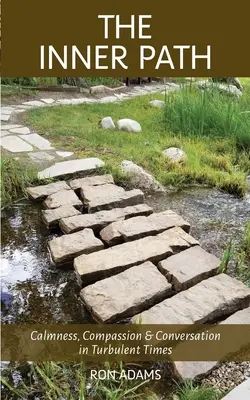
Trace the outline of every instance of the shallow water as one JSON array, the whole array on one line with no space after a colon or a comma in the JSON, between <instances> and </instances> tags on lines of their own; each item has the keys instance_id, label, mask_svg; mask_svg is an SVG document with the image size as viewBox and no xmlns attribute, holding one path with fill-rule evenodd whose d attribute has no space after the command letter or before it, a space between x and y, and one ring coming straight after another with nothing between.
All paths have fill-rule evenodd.
<instances>
[{"instance_id":1,"label":"shallow water","mask_svg":"<svg viewBox=\"0 0 250 400\"><path fill-rule=\"evenodd\" d=\"M21 322L32 323L51 323L55 322L68 323L82 323L92 321L88 313L79 301L79 288L73 271L60 270L51 264L49 254L47 250L47 243L55 234L50 233L41 219L41 205L27 202L22 202L2 212L2 318L5 323ZM246 200L241 200L229 195L210 189L189 189L174 193L147 197L146 201L157 211L171 209L179 213L190 222L192 227L191 232L193 236L199 240L201 245L207 250L220 257L229 239L233 237L234 241L240 241L246 222L250 220L250 202Z\"/></svg>"}]
</instances>

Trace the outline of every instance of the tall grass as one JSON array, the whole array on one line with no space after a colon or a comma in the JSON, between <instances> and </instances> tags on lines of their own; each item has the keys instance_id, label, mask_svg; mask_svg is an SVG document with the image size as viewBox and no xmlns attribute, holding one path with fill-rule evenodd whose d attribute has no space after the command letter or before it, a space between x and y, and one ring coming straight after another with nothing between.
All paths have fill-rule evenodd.
<instances>
[{"instance_id":1,"label":"tall grass","mask_svg":"<svg viewBox=\"0 0 250 400\"><path fill-rule=\"evenodd\" d=\"M195 384L190 380L186 380L188 381L184 381L181 385L180 384L177 390L177 395L179 400L218 400L222 398L224 396L222 392L218 389L217 388L203 385L199 386Z\"/></svg>"},{"instance_id":2,"label":"tall grass","mask_svg":"<svg viewBox=\"0 0 250 400\"><path fill-rule=\"evenodd\" d=\"M184 134L192 137L197 136L205 136L217 138L225 138L230 137L234 139L239 149L250 151L250 112L250 96L248 95L243 99L237 100L233 98L229 98L215 90L210 92L206 90L200 91L190 86L186 86L179 91L167 97L166 105L164 113L165 121L168 127L172 132Z\"/></svg>"},{"instance_id":3,"label":"tall grass","mask_svg":"<svg viewBox=\"0 0 250 400\"><path fill-rule=\"evenodd\" d=\"M38 181L37 176L37 172L35 169L28 166L21 162L8 157L6 159L5 157L1 159L1 206L4 207L8 205L19 198L26 197L26 187Z\"/></svg>"}]
</instances>

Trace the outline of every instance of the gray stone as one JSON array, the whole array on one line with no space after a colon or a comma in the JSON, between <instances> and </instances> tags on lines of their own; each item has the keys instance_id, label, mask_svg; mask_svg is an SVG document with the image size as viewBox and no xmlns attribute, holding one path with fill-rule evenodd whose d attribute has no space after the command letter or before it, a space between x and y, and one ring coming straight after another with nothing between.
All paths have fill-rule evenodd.
<instances>
[{"instance_id":1,"label":"gray stone","mask_svg":"<svg viewBox=\"0 0 250 400\"><path fill-rule=\"evenodd\" d=\"M44 106L43 102L42 101L34 100L32 101L28 101L21 104L33 107L40 107Z\"/></svg>"},{"instance_id":2,"label":"gray stone","mask_svg":"<svg viewBox=\"0 0 250 400\"><path fill-rule=\"evenodd\" d=\"M1 110L1 114L4 115L10 115L13 111L14 110L10 110L2 108Z\"/></svg>"},{"instance_id":3,"label":"gray stone","mask_svg":"<svg viewBox=\"0 0 250 400\"><path fill-rule=\"evenodd\" d=\"M90 229L83 229L85 230L68 235L64 235L60 237L56 238L52 240L48 243L51 254L52 259L55 264L59 265L68 262L73 261L74 258L84 253L87 254L100 250L104 247L103 243L95 237L93 231Z\"/></svg>"},{"instance_id":4,"label":"gray stone","mask_svg":"<svg viewBox=\"0 0 250 400\"><path fill-rule=\"evenodd\" d=\"M66 158L71 156L75 153L72 152L64 151L56 151L56 154L61 157L64 158Z\"/></svg>"},{"instance_id":5,"label":"gray stone","mask_svg":"<svg viewBox=\"0 0 250 400\"><path fill-rule=\"evenodd\" d=\"M150 215L149 217L141 216L135 217L128 220L115 222L109 225L103 229L100 233L101 238L104 242L110 246L120 243L142 238L146 236L153 235L160 233L168 229L178 226L188 232L190 228L190 224L184 220L181 216L170 210L168 210L163 212Z\"/></svg>"},{"instance_id":6,"label":"gray stone","mask_svg":"<svg viewBox=\"0 0 250 400\"><path fill-rule=\"evenodd\" d=\"M55 100L51 98L47 98L45 99L41 99L42 102L46 104L51 104L55 102Z\"/></svg>"},{"instance_id":7,"label":"gray stone","mask_svg":"<svg viewBox=\"0 0 250 400\"><path fill-rule=\"evenodd\" d=\"M177 291L185 290L203 280L208 278L216 273L220 264L220 260L218 258L202 249L200 246L195 246L160 262L158 267L160 271L164 274L170 283L172 283L174 289Z\"/></svg>"},{"instance_id":8,"label":"gray stone","mask_svg":"<svg viewBox=\"0 0 250 400\"><path fill-rule=\"evenodd\" d=\"M70 187L74 190L80 189L81 187L88 186L95 186L107 184L114 184L114 180L112 176L113 175L106 174L104 175L92 176L88 177L71 180L69 183Z\"/></svg>"},{"instance_id":9,"label":"gray stone","mask_svg":"<svg viewBox=\"0 0 250 400\"><path fill-rule=\"evenodd\" d=\"M119 130L125 131L128 132L140 133L142 130L141 126L138 122L131 119L122 119L118 121L117 125Z\"/></svg>"},{"instance_id":10,"label":"gray stone","mask_svg":"<svg viewBox=\"0 0 250 400\"><path fill-rule=\"evenodd\" d=\"M153 100L148 103L153 107L158 108L164 108L165 106L165 102L160 100Z\"/></svg>"},{"instance_id":11,"label":"gray stone","mask_svg":"<svg viewBox=\"0 0 250 400\"><path fill-rule=\"evenodd\" d=\"M1 121L9 121L10 117L10 115L3 115L1 112Z\"/></svg>"},{"instance_id":12,"label":"gray stone","mask_svg":"<svg viewBox=\"0 0 250 400\"><path fill-rule=\"evenodd\" d=\"M5 149L13 153L26 152L28 152L33 150L33 147L29 144L18 137L9 135L4 137L1 140L1 146Z\"/></svg>"},{"instance_id":13,"label":"gray stone","mask_svg":"<svg viewBox=\"0 0 250 400\"><path fill-rule=\"evenodd\" d=\"M52 227L53 226L58 225L59 221L63 218L71 217L76 216L82 215L80 211L78 211L75 207L71 206L63 206L53 209L46 210L42 210L42 215L45 222L48 227Z\"/></svg>"},{"instance_id":14,"label":"gray stone","mask_svg":"<svg viewBox=\"0 0 250 400\"><path fill-rule=\"evenodd\" d=\"M153 212L152 208L145 204L138 204L138 205L122 208L117 208L110 210L101 211L93 214L86 214L76 217L67 218L63 218L60 222L60 227L62 231L66 233L70 233L78 231L84 228L92 228L95 232L99 232L99 231L110 223L139 215L148 215Z\"/></svg>"},{"instance_id":15,"label":"gray stone","mask_svg":"<svg viewBox=\"0 0 250 400\"><path fill-rule=\"evenodd\" d=\"M99 168L104 166L104 162L97 158L84 158L82 159L70 160L57 163L50 167L38 173L38 178L41 179L57 177L61 177L65 175L71 175L77 173L89 173Z\"/></svg>"},{"instance_id":16,"label":"gray stone","mask_svg":"<svg viewBox=\"0 0 250 400\"><path fill-rule=\"evenodd\" d=\"M0 136L3 137L11 134L9 133L11 132L7 131L1 130L0 132Z\"/></svg>"},{"instance_id":17,"label":"gray stone","mask_svg":"<svg viewBox=\"0 0 250 400\"><path fill-rule=\"evenodd\" d=\"M23 137L23 139L36 147L41 150L49 150L53 149L50 142L46 139L36 133L32 133L34 134L28 134Z\"/></svg>"},{"instance_id":18,"label":"gray stone","mask_svg":"<svg viewBox=\"0 0 250 400\"><path fill-rule=\"evenodd\" d=\"M59 181L57 182L50 183L46 185L42 185L34 187L30 187L26 189L27 193L28 193L29 197L35 200L41 200L52 194L63 191L68 190L70 190L70 188L65 181Z\"/></svg>"},{"instance_id":19,"label":"gray stone","mask_svg":"<svg viewBox=\"0 0 250 400\"><path fill-rule=\"evenodd\" d=\"M17 128L21 127L21 125L11 124L3 124L5 125L1 125L1 130L8 130Z\"/></svg>"},{"instance_id":20,"label":"gray stone","mask_svg":"<svg viewBox=\"0 0 250 400\"><path fill-rule=\"evenodd\" d=\"M143 192L137 189L132 190L124 192L125 193L115 194L111 194L107 193L104 197L94 199L88 203L88 211L89 213L93 213L97 211L106 210L108 210L114 208L122 208L135 205L140 204L144 202L144 196Z\"/></svg>"},{"instance_id":21,"label":"gray stone","mask_svg":"<svg viewBox=\"0 0 250 400\"><path fill-rule=\"evenodd\" d=\"M93 186L82 186L80 190L81 197L83 198L85 204L87 204L93 201L100 202L98 203L103 202L104 197L108 198L112 198L115 196L123 195L125 192L124 188L118 186L111 183L112 184L106 183L108 184Z\"/></svg>"},{"instance_id":22,"label":"gray stone","mask_svg":"<svg viewBox=\"0 0 250 400\"><path fill-rule=\"evenodd\" d=\"M250 396L250 380L248 377L246 380L236 387L224 397L223 398L222 400L249 400Z\"/></svg>"},{"instance_id":23,"label":"gray stone","mask_svg":"<svg viewBox=\"0 0 250 400\"><path fill-rule=\"evenodd\" d=\"M101 98L99 101L101 103L112 103L117 101L117 97L113 95L114 96L109 96Z\"/></svg>"},{"instance_id":24,"label":"gray stone","mask_svg":"<svg viewBox=\"0 0 250 400\"><path fill-rule=\"evenodd\" d=\"M141 167L133 163L132 161L124 160L121 164L121 169L123 173L129 176L131 184L143 190L150 192L165 192L164 188L152 175L147 172Z\"/></svg>"},{"instance_id":25,"label":"gray stone","mask_svg":"<svg viewBox=\"0 0 250 400\"><path fill-rule=\"evenodd\" d=\"M186 159L186 155L184 151L180 149L175 147L171 147L163 151L163 153L164 157L171 160L176 163L183 161Z\"/></svg>"},{"instance_id":26,"label":"gray stone","mask_svg":"<svg viewBox=\"0 0 250 400\"><path fill-rule=\"evenodd\" d=\"M136 266L115 276L100 281L81 290L80 296L88 309L89 309L94 319L101 323L113 323L123 318L132 316L136 313L142 311L171 295L171 286L163 276L151 262L146 263Z\"/></svg>"},{"instance_id":27,"label":"gray stone","mask_svg":"<svg viewBox=\"0 0 250 400\"><path fill-rule=\"evenodd\" d=\"M207 375L215 368L219 365L219 361L207 361L185 362L177 361L172 364L173 368L173 372L176 378L181 379L194 379L203 377ZM241 324L250 324L250 309L249 307L235 313L221 322L220 324L229 324L227 325L234 324L238 325ZM240 343L236 340L230 350L231 355L238 353L244 345L243 343L239 344ZM181 343L178 347L180 348L180 352L183 346ZM213 327L208 331L213 334ZM229 354L225 354L226 357Z\"/></svg>"},{"instance_id":28,"label":"gray stone","mask_svg":"<svg viewBox=\"0 0 250 400\"><path fill-rule=\"evenodd\" d=\"M12 133L21 134L25 135L30 133L30 129L27 127L19 127L21 128L16 128L10 129L11 134Z\"/></svg>"},{"instance_id":29,"label":"gray stone","mask_svg":"<svg viewBox=\"0 0 250 400\"><path fill-rule=\"evenodd\" d=\"M56 157L52 155L43 151L39 151L41 152L34 152L28 153L28 155L33 161L37 162L46 161L50 161L54 159Z\"/></svg>"},{"instance_id":30,"label":"gray stone","mask_svg":"<svg viewBox=\"0 0 250 400\"><path fill-rule=\"evenodd\" d=\"M106 117L102 119L100 124L103 129L108 129L112 130L115 129L115 125L112 118L110 117Z\"/></svg>"},{"instance_id":31,"label":"gray stone","mask_svg":"<svg viewBox=\"0 0 250 400\"><path fill-rule=\"evenodd\" d=\"M207 90L211 91L216 90L221 93L227 95L239 98L242 96L242 91L237 88L237 87L233 85L223 84L214 83L209 81L203 81L197 83L198 88L202 90Z\"/></svg>"},{"instance_id":32,"label":"gray stone","mask_svg":"<svg viewBox=\"0 0 250 400\"><path fill-rule=\"evenodd\" d=\"M163 234L160 234L156 236L150 236L134 241L115 246L87 256L85 255L78 257L74 260L74 267L79 280L81 280L84 286L85 286L96 281L116 274L122 272L131 267L147 261L157 262L173 254L173 248L184 249L189 248L192 237L179 228L175 228L167 231L168 233L168 237Z\"/></svg>"},{"instance_id":33,"label":"gray stone","mask_svg":"<svg viewBox=\"0 0 250 400\"><path fill-rule=\"evenodd\" d=\"M243 283L225 274L219 274L201 282L185 291L183 291L136 316L133 319L134 323L140 321L144 324L201 324L215 320L221 317L226 316L238 310L249 306L250 300L250 289L246 287Z\"/></svg>"},{"instance_id":34,"label":"gray stone","mask_svg":"<svg viewBox=\"0 0 250 400\"><path fill-rule=\"evenodd\" d=\"M110 88L109 88L104 85L96 85L98 86L94 86L90 87L90 93L95 94L105 94L107 92L111 92Z\"/></svg>"},{"instance_id":35,"label":"gray stone","mask_svg":"<svg viewBox=\"0 0 250 400\"><path fill-rule=\"evenodd\" d=\"M82 203L73 190L63 190L50 195L47 198L44 202L45 207L49 209L53 209L58 207L70 205L79 208L83 205Z\"/></svg>"}]
</instances>

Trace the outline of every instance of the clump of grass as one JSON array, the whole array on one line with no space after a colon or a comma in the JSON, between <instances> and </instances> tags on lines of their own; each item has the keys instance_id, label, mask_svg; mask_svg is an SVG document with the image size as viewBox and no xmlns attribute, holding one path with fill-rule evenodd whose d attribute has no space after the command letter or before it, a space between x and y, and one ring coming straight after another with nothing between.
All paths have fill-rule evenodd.
<instances>
[{"instance_id":1,"label":"clump of grass","mask_svg":"<svg viewBox=\"0 0 250 400\"><path fill-rule=\"evenodd\" d=\"M250 108L250 99L238 100L226 97L215 90L211 92L207 91L200 91L190 86L186 86L172 96L168 96L165 109L164 116L169 129L174 132L188 135L192 137L197 136L208 136L212 138L225 137L230 137L234 139L238 148L250 151L250 138L249 134L250 128L250 114L243 112Z\"/></svg>"},{"instance_id":2,"label":"clump of grass","mask_svg":"<svg viewBox=\"0 0 250 400\"><path fill-rule=\"evenodd\" d=\"M226 273L228 269L229 263L232 259L233 258L235 249L231 239L230 239L222 256L221 262L217 272L220 273Z\"/></svg>"},{"instance_id":3,"label":"clump of grass","mask_svg":"<svg viewBox=\"0 0 250 400\"><path fill-rule=\"evenodd\" d=\"M57 400L60 398L70 400L85 400L89 399L98 400L114 400L131 399L139 398L145 400L153 400L153 395L144 393L140 390L148 381L130 381L126 379L118 379L89 380L89 368L83 363L78 364L68 363L57 363L49 361L42 363L33 363L26 369L25 373L21 372L25 368L19 369L16 364L10 371L10 378L2 376L1 381L3 388L2 395L5 400L35 399L37 395L40 399L53 400ZM125 366L121 363L112 366L112 370L117 369L117 376ZM111 369L108 362L103 366L97 366L107 370ZM20 377L13 382L11 378L14 374Z\"/></svg>"},{"instance_id":4,"label":"clump of grass","mask_svg":"<svg viewBox=\"0 0 250 400\"><path fill-rule=\"evenodd\" d=\"M1 202L2 208L10 204L14 201L23 197L27 197L26 192L26 187L38 182L37 173L35 169L24 164L24 162L21 162L8 157L3 157L1 161Z\"/></svg>"},{"instance_id":5,"label":"clump of grass","mask_svg":"<svg viewBox=\"0 0 250 400\"><path fill-rule=\"evenodd\" d=\"M176 393L179 398L179 400L217 400L221 399L224 395L220 390L216 388L211 386L211 387L203 385L199 386L199 385L194 384L194 382L190 380L187 380L180 384L178 388Z\"/></svg>"}]
</instances>

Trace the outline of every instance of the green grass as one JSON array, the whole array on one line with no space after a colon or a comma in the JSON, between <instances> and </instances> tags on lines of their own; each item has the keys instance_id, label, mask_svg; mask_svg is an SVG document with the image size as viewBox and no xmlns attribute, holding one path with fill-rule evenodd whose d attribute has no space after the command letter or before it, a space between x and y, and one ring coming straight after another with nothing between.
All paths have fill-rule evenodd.
<instances>
[{"instance_id":1,"label":"green grass","mask_svg":"<svg viewBox=\"0 0 250 400\"><path fill-rule=\"evenodd\" d=\"M26 192L26 187L38 182L37 175L37 171L33 168L26 165L23 162L17 161L9 157L3 157L1 160L1 208L5 207L9 205L14 201L23 197L27 197Z\"/></svg>"},{"instance_id":2,"label":"green grass","mask_svg":"<svg viewBox=\"0 0 250 400\"><path fill-rule=\"evenodd\" d=\"M21 369L16 366L10 367L8 373L1 377L1 382L3 386L2 394L2 398L6 400L18 400L35 399L37 395L39 399L50 400L57 400L61 398L69 400L123 400L127 399L131 400L135 399L150 400L155 399L154 394L143 390L147 381L131 381L124 379L113 378L102 380L90 380L89 375L89 370L83 363L79 364L67 363L61 364L47 361L43 363L34 363L27 367ZM16 385L12 383L11 370L16 373L21 372L22 378ZM121 363L112 366L112 370L116 369L118 374L125 366ZM104 367L99 365L99 368L108 370L111 369L109 363L105 363Z\"/></svg>"},{"instance_id":3,"label":"green grass","mask_svg":"<svg viewBox=\"0 0 250 400\"><path fill-rule=\"evenodd\" d=\"M250 112L250 97L247 93L239 100L234 98L226 97L215 89L211 92L206 90L202 91L198 90L191 85L187 85L178 92L172 96L167 96L167 103L165 109L165 120L168 127L174 133L181 133L192 137L196 136L201 137L205 136L216 139L226 137L231 137L235 142L238 148L243 150L250 151Z\"/></svg>"},{"instance_id":4,"label":"green grass","mask_svg":"<svg viewBox=\"0 0 250 400\"><path fill-rule=\"evenodd\" d=\"M246 181L246 174L250 169L250 159L249 152L238 148L234 135L221 135L220 130L217 135L202 135L197 132L193 135L181 132L175 133L170 128L163 116L163 111L150 106L149 101L153 99L164 99L164 95L155 94L135 98L124 102L113 104L88 104L35 109L30 111L24 118L38 132L45 133L55 146L74 151L79 157L94 156L102 158L106 163L108 169L115 174L119 167L120 162L125 159L131 160L140 165L150 172L165 186L183 187L184 185L205 184L241 196L245 195L247 186ZM142 126L142 133L138 134L104 130L99 127L99 121L106 116L111 116L116 123L119 118L131 118L140 122ZM162 154L162 150L173 146L182 148L187 153L187 161L177 165L165 159Z\"/></svg>"},{"instance_id":5,"label":"green grass","mask_svg":"<svg viewBox=\"0 0 250 400\"><path fill-rule=\"evenodd\" d=\"M224 394L220 392L217 388L213 387L209 387L204 385L199 386L194 384L192 381L187 380L182 384L178 387L178 389L176 393L178 396L179 400L217 400L221 399L224 395Z\"/></svg>"}]
</instances>

